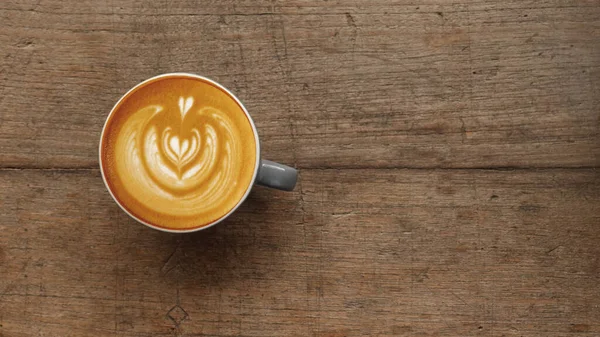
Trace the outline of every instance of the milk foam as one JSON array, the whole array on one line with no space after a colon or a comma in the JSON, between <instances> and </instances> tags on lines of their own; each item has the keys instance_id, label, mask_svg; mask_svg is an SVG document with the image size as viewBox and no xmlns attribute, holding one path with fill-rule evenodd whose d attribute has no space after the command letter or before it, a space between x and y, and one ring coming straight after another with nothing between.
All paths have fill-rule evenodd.
<instances>
[{"instance_id":1,"label":"milk foam","mask_svg":"<svg viewBox=\"0 0 600 337\"><path fill-rule=\"evenodd\" d=\"M141 84L121 99L110 115L104 129L101 148L102 168L109 188L115 198L128 212L144 222L169 229L189 229L205 226L219 220L237 206L247 193L255 176L258 158L256 135L251 121L238 101L219 86L198 77L182 74L174 74L153 79Z\"/></svg>"},{"instance_id":2,"label":"milk foam","mask_svg":"<svg viewBox=\"0 0 600 337\"><path fill-rule=\"evenodd\" d=\"M124 186L131 194L138 194L142 191L149 196L166 201L177 201L177 208L170 202L153 202L152 207L159 212L174 215L187 215L219 203L226 195L218 192L227 184L237 184L236 178L233 174L239 164L232 157L241 140L236 135L235 127L228 116L223 111L210 107L194 108L194 97L180 97L178 104L180 119L171 125L160 125L160 114L172 113L173 105L149 105L137 111L125 122L117 140L116 151L124 155L117 163L117 170L125 182ZM192 118L203 122L194 123Z\"/></svg>"},{"instance_id":3,"label":"milk foam","mask_svg":"<svg viewBox=\"0 0 600 337\"><path fill-rule=\"evenodd\" d=\"M198 212L198 205L208 205L219 197L215 192L227 181L236 180L231 174L233 166L237 165L231 157L237 144L233 129L234 127L226 114L219 110L209 107L193 109L194 97L180 97L178 106L181 118L178 124L162 126L157 123L157 116L168 111L169 106L151 105L137 111L123 126L117 146L122 148L119 152L126 155L118 163L120 174L132 182L132 193L142 189L159 195L168 200L180 200L183 196L182 204L183 208L172 209L169 204L156 204L155 206L163 212L171 214L179 213L186 214L192 209ZM204 122L200 125L184 122L188 113L188 118L201 117Z\"/></svg>"}]
</instances>

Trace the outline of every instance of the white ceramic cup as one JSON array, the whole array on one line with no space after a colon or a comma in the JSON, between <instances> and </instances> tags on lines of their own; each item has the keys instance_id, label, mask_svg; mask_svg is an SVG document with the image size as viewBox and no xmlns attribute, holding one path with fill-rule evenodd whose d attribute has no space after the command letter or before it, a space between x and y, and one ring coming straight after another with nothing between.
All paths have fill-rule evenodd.
<instances>
[{"instance_id":1,"label":"white ceramic cup","mask_svg":"<svg viewBox=\"0 0 600 337\"><path fill-rule=\"evenodd\" d=\"M291 167L270 161L260 159L260 143L257 131L254 123L246 108L236 96L226 88L215 81L199 75L188 73L167 73L150 78L136 85L121 97L113 107L106 120L101 134L99 148L99 160L102 177L106 187L112 197L124 212L137 221L151 228L172 233L186 233L198 231L214 226L228 217L243 203L249 194L253 186L256 184L282 190L289 191L293 190L297 181L297 170ZM102 146L108 122L118 106L132 92L149 82L162 78L171 76L186 77L207 82L220 89L231 97L242 109L246 115L252 127L256 145L256 162L254 163L254 171L252 179L243 196L233 208L226 214L217 220L205 226L189 229L173 229L162 227L158 224L152 224L144 221L129 212L124 206L120 200L116 198L108 183L106 175L103 169L103 165Z\"/></svg>"}]
</instances>

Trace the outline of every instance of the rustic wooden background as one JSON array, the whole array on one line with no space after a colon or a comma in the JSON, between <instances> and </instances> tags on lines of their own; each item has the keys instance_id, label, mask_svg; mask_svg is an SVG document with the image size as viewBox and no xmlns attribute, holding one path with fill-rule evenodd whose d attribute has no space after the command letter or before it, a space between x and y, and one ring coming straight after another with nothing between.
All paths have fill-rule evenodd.
<instances>
[{"instance_id":1,"label":"rustic wooden background","mask_svg":"<svg viewBox=\"0 0 600 337\"><path fill-rule=\"evenodd\" d=\"M1 0L0 9L0 337L41 336L304 336L315 337L389 336L600 336L600 6L599 0L287 0L209 0L201 1L105 0ZM155 74L174 71L195 72L218 80L240 96L252 113L260 133L264 157L298 167L301 182L293 194L257 187L237 214L216 228L189 235L172 235L148 229L128 218L114 203L104 188L98 169L97 149L100 130L113 103L132 85Z\"/></svg>"}]
</instances>

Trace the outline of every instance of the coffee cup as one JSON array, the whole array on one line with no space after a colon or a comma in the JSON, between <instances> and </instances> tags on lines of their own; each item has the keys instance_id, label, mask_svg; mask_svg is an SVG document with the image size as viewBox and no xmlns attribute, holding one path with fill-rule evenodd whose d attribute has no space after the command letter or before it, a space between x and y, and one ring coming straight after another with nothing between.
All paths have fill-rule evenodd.
<instances>
[{"instance_id":1,"label":"coffee cup","mask_svg":"<svg viewBox=\"0 0 600 337\"><path fill-rule=\"evenodd\" d=\"M152 228L166 232L183 233L198 231L214 226L227 218L244 202L254 185L261 185L286 191L292 191L297 181L297 169L260 158L260 141L255 125L248 111L237 97L223 86L208 78L190 73L169 73L153 77L136 85L121 97L109 113L102 131L99 147L99 163L103 180L112 198L127 214L139 222Z\"/></svg>"}]
</instances>

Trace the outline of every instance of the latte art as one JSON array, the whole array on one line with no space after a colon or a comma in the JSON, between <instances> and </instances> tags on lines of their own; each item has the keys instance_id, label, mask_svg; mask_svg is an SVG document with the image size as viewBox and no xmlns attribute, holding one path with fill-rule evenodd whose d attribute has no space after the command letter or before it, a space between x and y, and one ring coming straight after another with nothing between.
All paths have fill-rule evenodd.
<instances>
[{"instance_id":1,"label":"latte art","mask_svg":"<svg viewBox=\"0 0 600 337\"><path fill-rule=\"evenodd\" d=\"M105 153L110 164L105 169L107 175L111 173L118 178L118 185L114 183L111 190L118 200L127 200L128 210L145 221L155 224L167 224L169 228L192 228L208 224L224 215L236 205L248 188L253 176L256 161L255 140L251 125L240 106L223 91L199 80L176 79L178 86L169 85L169 91L162 93L158 87L170 79L163 79L138 89L128 99L136 104L128 104L127 98L119 108L112 124L106 124L112 134L107 140Z\"/></svg>"},{"instance_id":2,"label":"latte art","mask_svg":"<svg viewBox=\"0 0 600 337\"><path fill-rule=\"evenodd\" d=\"M235 179L230 175L235 171L229 166L238 164L232 160L232 154L236 152L235 126L222 111L209 107L194 110L188 114L194 103L193 97L187 97L183 106L184 98L180 97L179 111L176 116L162 116L175 113L170 109L156 105L146 107L136 112L124 125L122 142L117 142L117 147L123 147L123 153L127 154L122 163L124 172L136 172L134 179L152 189L158 189L174 198L178 196L199 197L201 193L204 199L210 198L212 191L225 181L232 180L235 184ZM165 119L174 120L173 125L163 125L159 122ZM202 183L210 187L200 193L199 187Z\"/></svg>"}]
</instances>

